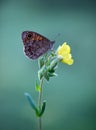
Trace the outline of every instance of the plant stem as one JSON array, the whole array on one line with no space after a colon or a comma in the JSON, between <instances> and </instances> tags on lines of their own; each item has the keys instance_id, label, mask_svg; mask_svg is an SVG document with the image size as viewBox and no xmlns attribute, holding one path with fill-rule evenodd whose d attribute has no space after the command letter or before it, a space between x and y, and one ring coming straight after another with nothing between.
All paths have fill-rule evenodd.
<instances>
[{"instance_id":1,"label":"plant stem","mask_svg":"<svg viewBox=\"0 0 96 130\"><path fill-rule=\"evenodd\" d=\"M43 77L40 81L40 88L38 100L39 109L41 112L42 102L42 96L43 84ZM39 118L39 130L42 130L42 124L41 115Z\"/></svg>"}]
</instances>

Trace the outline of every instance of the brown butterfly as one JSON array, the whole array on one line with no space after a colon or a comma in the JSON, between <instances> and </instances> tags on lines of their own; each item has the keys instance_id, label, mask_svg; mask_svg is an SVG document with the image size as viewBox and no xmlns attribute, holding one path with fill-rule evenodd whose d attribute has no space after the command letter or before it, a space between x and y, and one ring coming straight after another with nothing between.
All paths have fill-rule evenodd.
<instances>
[{"instance_id":1,"label":"brown butterfly","mask_svg":"<svg viewBox=\"0 0 96 130\"><path fill-rule=\"evenodd\" d=\"M29 31L24 31L22 34L22 38L24 46L24 51L27 56L31 59L36 59L45 53L52 48L55 41L51 41L45 37L35 32Z\"/></svg>"}]
</instances>

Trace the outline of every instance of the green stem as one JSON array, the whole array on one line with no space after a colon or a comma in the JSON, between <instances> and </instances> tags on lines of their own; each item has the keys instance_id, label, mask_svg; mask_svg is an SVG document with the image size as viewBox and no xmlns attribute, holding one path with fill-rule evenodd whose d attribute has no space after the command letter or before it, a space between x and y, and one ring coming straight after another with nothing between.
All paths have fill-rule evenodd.
<instances>
[{"instance_id":1,"label":"green stem","mask_svg":"<svg viewBox=\"0 0 96 130\"><path fill-rule=\"evenodd\" d=\"M43 87L42 89L43 85L43 77L40 81L40 88L38 100L39 109L41 112L42 102L42 93ZM39 120L39 130L42 130L42 120L40 115Z\"/></svg>"}]
</instances>

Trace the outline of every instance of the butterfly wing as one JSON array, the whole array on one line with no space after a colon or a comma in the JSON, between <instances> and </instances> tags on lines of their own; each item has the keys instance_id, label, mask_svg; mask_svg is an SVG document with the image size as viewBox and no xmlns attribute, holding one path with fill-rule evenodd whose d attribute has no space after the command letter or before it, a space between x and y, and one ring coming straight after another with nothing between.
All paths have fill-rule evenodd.
<instances>
[{"instance_id":1,"label":"butterfly wing","mask_svg":"<svg viewBox=\"0 0 96 130\"><path fill-rule=\"evenodd\" d=\"M24 46L24 51L27 56L32 59L36 59L45 53L52 48L52 47L54 43L54 41L51 41L45 37L35 32L27 31L26 31L22 33L22 38Z\"/></svg>"}]
</instances>

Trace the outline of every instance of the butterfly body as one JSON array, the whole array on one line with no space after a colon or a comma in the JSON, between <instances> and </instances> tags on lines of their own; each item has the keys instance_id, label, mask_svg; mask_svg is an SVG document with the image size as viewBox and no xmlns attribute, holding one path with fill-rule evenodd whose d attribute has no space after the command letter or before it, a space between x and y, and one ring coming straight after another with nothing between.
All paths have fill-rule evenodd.
<instances>
[{"instance_id":1,"label":"butterfly body","mask_svg":"<svg viewBox=\"0 0 96 130\"><path fill-rule=\"evenodd\" d=\"M24 51L27 56L31 59L36 59L45 53L52 48L55 41L51 41L45 37L35 32L29 31L24 31L22 34L22 38L24 46Z\"/></svg>"}]
</instances>

